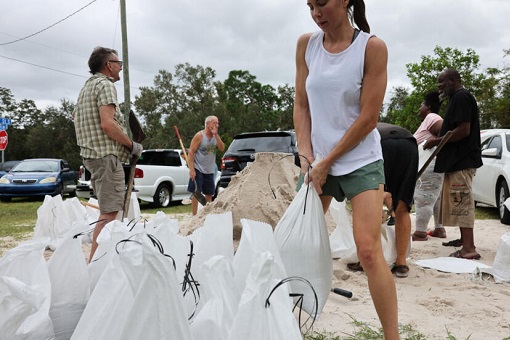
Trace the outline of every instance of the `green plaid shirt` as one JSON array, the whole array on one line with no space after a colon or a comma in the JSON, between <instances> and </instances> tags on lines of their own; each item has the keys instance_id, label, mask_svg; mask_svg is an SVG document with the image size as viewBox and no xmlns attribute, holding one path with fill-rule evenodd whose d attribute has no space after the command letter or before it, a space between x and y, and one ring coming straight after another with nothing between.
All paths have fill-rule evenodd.
<instances>
[{"instance_id":1,"label":"green plaid shirt","mask_svg":"<svg viewBox=\"0 0 510 340\"><path fill-rule=\"evenodd\" d=\"M74 111L74 120L77 142L80 147L80 155L84 158L90 158L94 159L101 158L111 154L117 156L121 162L128 162L129 158L129 152L122 144L108 137L101 127L101 120L99 110L100 106L113 104L116 108L114 119L117 124L126 132L124 120L117 101L117 92L113 80L101 73L97 73L89 78L86 82L79 95L78 101Z\"/></svg>"}]
</instances>

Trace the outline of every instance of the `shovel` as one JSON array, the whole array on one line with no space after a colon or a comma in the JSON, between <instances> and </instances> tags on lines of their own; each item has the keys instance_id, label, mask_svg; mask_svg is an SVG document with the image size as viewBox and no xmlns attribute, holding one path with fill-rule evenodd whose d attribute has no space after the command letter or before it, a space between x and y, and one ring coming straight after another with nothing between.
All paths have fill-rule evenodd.
<instances>
[{"instance_id":1,"label":"shovel","mask_svg":"<svg viewBox=\"0 0 510 340\"><path fill-rule=\"evenodd\" d=\"M417 179L421 176L428 166L437 155L442 148L448 141L453 133L449 130L443 137L441 141L431 155L423 165L421 169L419 171L417 175Z\"/></svg>"},{"instance_id":2,"label":"shovel","mask_svg":"<svg viewBox=\"0 0 510 340\"><path fill-rule=\"evenodd\" d=\"M128 216L131 194L133 189L135 172L136 170L136 164L139 157L133 156L130 162L130 169L126 192L123 205L123 212L122 219ZM140 123L132 110L130 110L129 117L129 124L133 139L135 142L140 143L146 138L146 136L142 128Z\"/></svg>"},{"instance_id":3,"label":"shovel","mask_svg":"<svg viewBox=\"0 0 510 340\"><path fill-rule=\"evenodd\" d=\"M204 206L208 203L204 195L199 191L198 192L198 187L195 179L193 180L194 182L195 190L192 195L196 198L199 203ZM180 134L176 125L174 125L174 129L180 143L183 152L184 158L188 166L189 167L188 159L186 151L181 138Z\"/></svg>"}]
</instances>

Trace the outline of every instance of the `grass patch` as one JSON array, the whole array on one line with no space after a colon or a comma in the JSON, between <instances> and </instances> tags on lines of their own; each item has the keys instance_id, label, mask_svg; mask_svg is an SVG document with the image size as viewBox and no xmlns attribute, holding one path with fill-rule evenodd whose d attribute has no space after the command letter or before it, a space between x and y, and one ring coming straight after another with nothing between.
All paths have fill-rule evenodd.
<instances>
[{"instance_id":1,"label":"grass patch","mask_svg":"<svg viewBox=\"0 0 510 340\"><path fill-rule=\"evenodd\" d=\"M351 316L353 328L353 332L350 334L343 332L341 336L333 332L319 332L313 331L304 335L304 340L384 340L383 331L381 327L374 327L367 323L355 320ZM399 331L400 339L407 340L425 340L428 338L423 334L414 329L411 325L399 325ZM457 338L445 327L445 339L452 340L457 340ZM471 339L469 335L466 339L467 340ZM509 337L502 339L505 340L509 340Z\"/></svg>"},{"instance_id":2,"label":"grass patch","mask_svg":"<svg viewBox=\"0 0 510 340\"><path fill-rule=\"evenodd\" d=\"M44 200L41 198L13 198L11 202L0 202L0 237L11 237L16 240L21 240L25 238L27 233L33 232L37 219L37 210L42 205ZM161 211L167 214L187 213L191 213L191 205L183 205L179 203L174 203L166 208L155 208L150 204L143 201L140 205L141 213L154 214L159 211ZM81 200L85 202L88 200Z\"/></svg>"}]
</instances>

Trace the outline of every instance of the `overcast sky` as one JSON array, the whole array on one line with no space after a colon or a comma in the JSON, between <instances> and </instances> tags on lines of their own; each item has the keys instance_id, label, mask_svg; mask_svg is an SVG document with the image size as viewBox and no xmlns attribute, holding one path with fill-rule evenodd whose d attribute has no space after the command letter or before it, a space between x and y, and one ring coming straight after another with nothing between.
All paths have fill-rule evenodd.
<instances>
[{"instance_id":1,"label":"overcast sky","mask_svg":"<svg viewBox=\"0 0 510 340\"><path fill-rule=\"evenodd\" d=\"M219 81L226 79L230 70L248 70L261 83L275 86L294 83L296 40L303 33L318 30L312 20L305 0L126 0L131 92L131 100L137 95L139 86L152 86L154 77L161 68L173 73L177 64L188 62L194 66L199 65L215 69ZM0 0L0 87L9 88L16 100L33 99L40 109L59 104L62 97L75 102L84 81L89 77L87 61L92 49L99 45L116 48L121 54L122 48L120 13L120 0ZM481 68L501 67L510 62L509 58L504 58L503 49L510 49L510 0L385 0L365 0L371 31L386 42L389 52L387 101L394 86L410 86L405 67L406 63L419 63L423 55L433 55L434 46L458 48L464 52L471 47L480 56ZM122 79L118 84L119 102L124 100ZM34 34L52 25L48 30ZM70 16L84 6L82 10Z\"/></svg>"}]
</instances>

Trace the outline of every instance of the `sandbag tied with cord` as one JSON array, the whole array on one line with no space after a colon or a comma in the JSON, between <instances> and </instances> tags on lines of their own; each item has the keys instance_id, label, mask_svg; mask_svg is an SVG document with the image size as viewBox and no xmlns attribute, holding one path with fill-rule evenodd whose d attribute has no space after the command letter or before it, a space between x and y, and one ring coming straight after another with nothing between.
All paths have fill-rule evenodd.
<instances>
[{"instance_id":1,"label":"sandbag tied with cord","mask_svg":"<svg viewBox=\"0 0 510 340\"><path fill-rule=\"evenodd\" d=\"M273 234L288 275L304 278L312 285L317 295L318 306L315 310L315 303L313 294L308 286L299 281L290 281L292 293L297 294L303 294L303 310L312 316L319 316L332 288L333 271L331 251L325 218L319 196L313 185L303 185L278 223ZM293 299L298 301L298 296Z\"/></svg>"}]
</instances>

